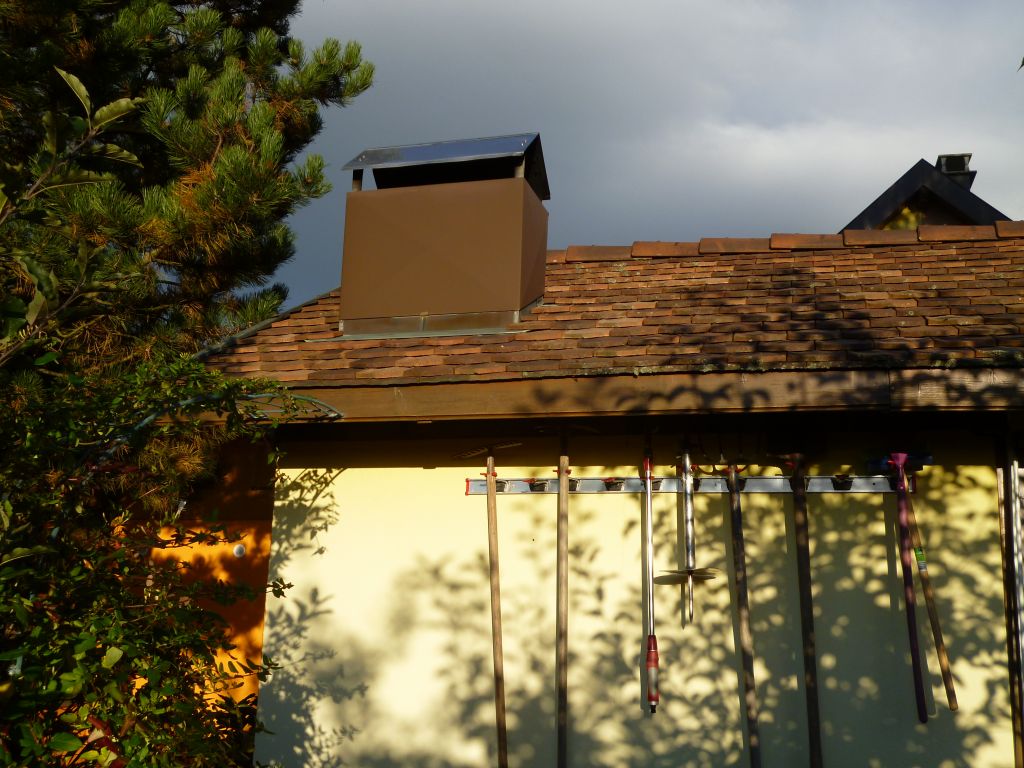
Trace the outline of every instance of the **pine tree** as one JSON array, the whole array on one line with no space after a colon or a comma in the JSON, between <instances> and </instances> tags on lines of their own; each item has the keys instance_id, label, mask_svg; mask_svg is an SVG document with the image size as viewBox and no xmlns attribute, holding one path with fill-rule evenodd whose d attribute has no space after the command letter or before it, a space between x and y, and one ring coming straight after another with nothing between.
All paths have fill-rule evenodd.
<instances>
[{"instance_id":1,"label":"pine tree","mask_svg":"<svg viewBox=\"0 0 1024 768\"><path fill-rule=\"evenodd\" d=\"M148 555L153 547L188 544L195 534L159 537L197 481L210 473L219 443L256 432L252 394L271 385L225 381L204 369L193 353L245 323L277 311L285 290L266 283L294 250L286 216L327 189L319 157L298 158L321 128L321 109L346 103L370 86L373 70L356 44L329 40L311 52L287 33L299 0L0 0L0 438L6 449L0 469L0 763L16 765L248 765L246 731L253 713L227 695L234 673L216 669L213 653L226 646L223 629L200 598L236 599L230 588L183 581L180 570L155 568Z\"/></svg>"}]
</instances>

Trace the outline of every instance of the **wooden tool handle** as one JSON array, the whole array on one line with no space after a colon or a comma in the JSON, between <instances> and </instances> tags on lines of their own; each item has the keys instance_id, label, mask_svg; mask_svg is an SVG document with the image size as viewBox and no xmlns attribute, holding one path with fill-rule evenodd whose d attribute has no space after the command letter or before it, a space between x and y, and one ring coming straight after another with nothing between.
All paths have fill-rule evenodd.
<instances>
[{"instance_id":1,"label":"wooden tool handle","mask_svg":"<svg viewBox=\"0 0 1024 768\"><path fill-rule=\"evenodd\" d=\"M747 725L751 768L762 768L758 719L758 704L754 671L754 651L748 599L741 503L737 467L732 464L727 467L726 479L730 500L730 532L732 543L738 623L744 693L744 706Z\"/></svg>"},{"instance_id":2,"label":"wooden tool handle","mask_svg":"<svg viewBox=\"0 0 1024 768\"><path fill-rule=\"evenodd\" d=\"M948 704L951 711L959 709L948 654L944 641L934 595L934 591L927 568L924 549L912 502L908 494L907 503L907 513L912 545L913 545L924 596Z\"/></svg>"},{"instance_id":3,"label":"wooden tool handle","mask_svg":"<svg viewBox=\"0 0 1024 768\"><path fill-rule=\"evenodd\" d=\"M913 559L909 524L908 495L904 466L908 455L901 453L892 453L891 460L896 472L896 482L899 540L899 544L909 642L916 706L919 722L926 723L928 719L923 677L922 663L917 630L913 576Z\"/></svg>"},{"instance_id":4,"label":"wooden tool handle","mask_svg":"<svg viewBox=\"0 0 1024 768\"><path fill-rule=\"evenodd\" d=\"M488 454L486 469L489 576L491 607L493 669L494 675L498 762L499 768L508 768L506 707L503 662L502 627L501 615L496 495L495 464L493 455Z\"/></svg>"}]
</instances>

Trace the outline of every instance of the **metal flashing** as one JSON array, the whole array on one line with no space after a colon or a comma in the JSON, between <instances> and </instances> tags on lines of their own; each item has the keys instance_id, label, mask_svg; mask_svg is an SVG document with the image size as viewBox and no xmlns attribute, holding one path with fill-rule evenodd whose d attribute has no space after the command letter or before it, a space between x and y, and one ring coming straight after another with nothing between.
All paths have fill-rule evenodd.
<instances>
[{"instance_id":1,"label":"metal flashing","mask_svg":"<svg viewBox=\"0 0 1024 768\"><path fill-rule=\"evenodd\" d=\"M369 169L452 162L462 162L488 158L522 156L530 144L539 138L539 133L525 133L502 136L453 140L367 149L363 151L344 166L342 170Z\"/></svg>"}]
</instances>

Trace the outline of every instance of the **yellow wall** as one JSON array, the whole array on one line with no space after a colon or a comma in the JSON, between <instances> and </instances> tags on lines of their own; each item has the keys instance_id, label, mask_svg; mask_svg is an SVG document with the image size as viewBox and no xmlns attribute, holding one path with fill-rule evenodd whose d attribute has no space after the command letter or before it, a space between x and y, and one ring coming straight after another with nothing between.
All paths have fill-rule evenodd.
<instances>
[{"instance_id":1,"label":"yellow wall","mask_svg":"<svg viewBox=\"0 0 1024 768\"><path fill-rule=\"evenodd\" d=\"M273 735L257 736L257 758L289 766L346 763L363 766L484 766L496 764L484 496L465 496L465 477L480 477L483 459L453 459L475 440L292 444L277 491L270 572L295 584L286 599L268 598L265 650L284 666L260 691L260 715ZM994 473L989 449L962 435L934 435L928 445L940 463L922 474L915 502L961 706L952 714L946 704L919 583L919 631L926 668L930 722L917 723L895 534L895 495L810 496L811 546L825 761L829 766L1011 766L1013 757ZM747 766L731 582L727 575L698 586L694 626L684 624L679 587L656 587L662 706L653 718L643 712L640 683L644 635L642 624L641 499L633 495L572 495L570 499L570 758L573 766ZM549 768L555 757L554 625L555 495L499 495L502 600L511 766ZM764 765L806 765L806 728L790 496L743 495L745 530ZM575 438L569 448L574 477L636 476L643 443L639 437ZM725 497L697 494L697 565L729 571ZM498 454L499 477L553 477L559 448L554 440L530 441ZM674 494L655 496L656 570L682 566L681 521ZM887 447L848 435L842 449L823 454L811 474L862 469L864 458ZM674 444L656 443L657 475L673 474Z\"/></svg>"}]
</instances>

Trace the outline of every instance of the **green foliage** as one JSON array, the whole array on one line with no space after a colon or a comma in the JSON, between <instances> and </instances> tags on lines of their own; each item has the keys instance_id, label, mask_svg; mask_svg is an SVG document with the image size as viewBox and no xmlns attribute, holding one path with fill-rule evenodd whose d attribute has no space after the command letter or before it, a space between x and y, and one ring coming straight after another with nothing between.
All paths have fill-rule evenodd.
<instances>
[{"instance_id":1,"label":"green foliage","mask_svg":"<svg viewBox=\"0 0 1024 768\"><path fill-rule=\"evenodd\" d=\"M151 553L231 539L230 530L200 533L176 525L181 504L212 471L218 449L227 439L257 438L264 428L253 394L273 385L230 381L204 369L193 355L205 345L277 312L286 292L266 281L293 252L285 217L327 188L320 158L297 159L321 127L320 109L347 103L370 85L373 71L354 43L327 42L311 53L286 33L298 0L0 0L0 306L0 440L5 447L0 473L0 765L220 766L249 764L254 702L235 702L230 693L246 675L264 675L267 669L239 658L219 666L216 654L232 651L215 606L252 596L229 585L189 577L185 565L156 565Z\"/></svg>"},{"instance_id":2,"label":"green foliage","mask_svg":"<svg viewBox=\"0 0 1024 768\"><path fill-rule=\"evenodd\" d=\"M66 374L58 356L51 351L33 361L35 370L6 371L3 381L12 411L0 424L0 438L11 448L4 465L0 546L0 679L8 686L0 713L0 764L65 765L132 757L137 765L180 765L185 754L194 766L246 763L246 727L252 727L252 712L239 707L226 694L244 675L263 673L241 659L233 670L218 670L214 653L231 650L223 623L209 605L247 596L244 590L202 580L189 583L185 567L154 566L152 549L172 550L228 537L184 530L160 536L160 524L174 522L177 504L211 465L219 442L228 435L256 433L242 382L225 382L190 358L149 362L107 378ZM197 427L199 416L219 411L227 426ZM111 739L105 749L79 749L89 737Z\"/></svg>"}]
</instances>

